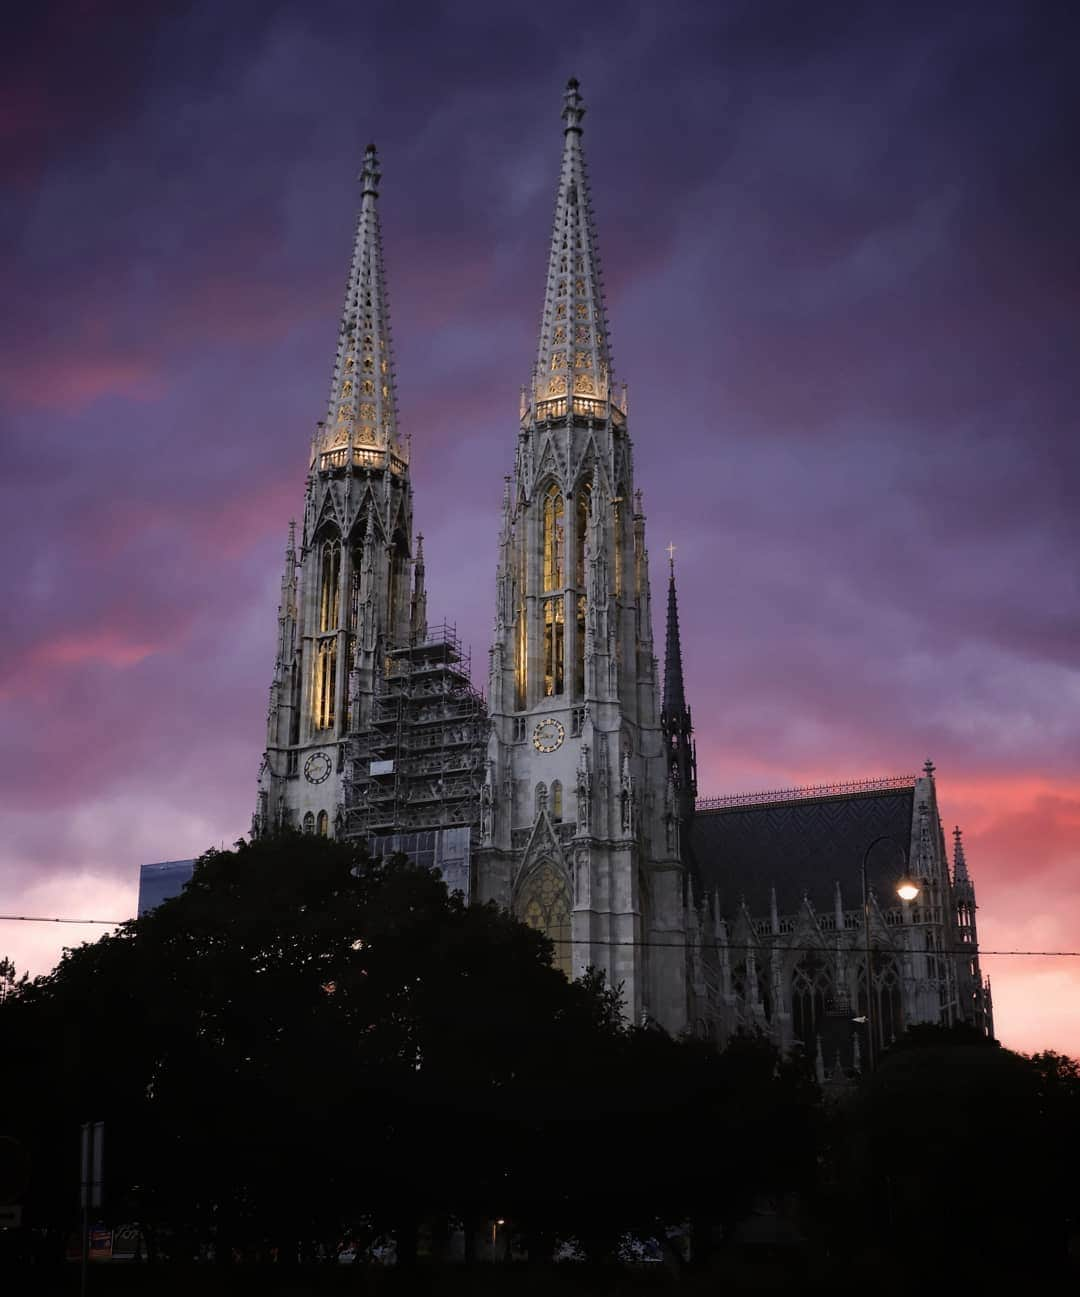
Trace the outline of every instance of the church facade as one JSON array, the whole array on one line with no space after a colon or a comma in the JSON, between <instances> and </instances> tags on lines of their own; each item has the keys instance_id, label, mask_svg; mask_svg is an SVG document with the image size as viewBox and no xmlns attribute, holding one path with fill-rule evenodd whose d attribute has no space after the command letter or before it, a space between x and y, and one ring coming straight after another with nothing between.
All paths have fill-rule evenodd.
<instances>
[{"instance_id":1,"label":"church facade","mask_svg":"<svg viewBox=\"0 0 1080 1297\"><path fill-rule=\"evenodd\" d=\"M597 240L582 144L584 107L576 81L569 82L563 102L563 145L538 349L530 380L522 391L512 471L506 478L497 547L495 623L486 699L472 686L468 661L451 626L428 626L422 536L414 536L408 443L400 436L377 200L380 176L374 147L365 155L360 213L326 417L312 441L300 535L290 526L281 590L275 662L253 834L283 827L361 839L435 866L472 900L497 902L553 939L556 963L571 977L597 967L621 988L627 1017L722 1040L741 1028L760 1028L787 1049L802 1044L820 1069L850 1069L912 1022L965 1021L991 1032L989 989L979 974L974 895L958 829L948 859L931 763L917 776L731 798L698 798L692 717L685 698L674 564L669 573L663 679L654 652L643 495L635 482L627 391L613 380ZM902 869L916 880L917 896L901 901L893 885Z\"/></svg>"}]
</instances>

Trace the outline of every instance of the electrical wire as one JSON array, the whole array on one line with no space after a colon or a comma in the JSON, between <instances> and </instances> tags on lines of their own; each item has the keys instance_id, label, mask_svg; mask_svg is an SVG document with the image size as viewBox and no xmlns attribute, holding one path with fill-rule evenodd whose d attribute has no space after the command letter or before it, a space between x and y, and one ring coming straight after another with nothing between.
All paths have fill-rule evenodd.
<instances>
[{"instance_id":1,"label":"electrical wire","mask_svg":"<svg viewBox=\"0 0 1080 1297\"><path fill-rule=\"evenodd\" d=\"M936 948L908 953L936 955L976 956L1067 957L1080 957L1080 950L998 950L979 947L962 947L958 948ZM132 920L11 915L0 914L0 921L46 923L73 925L91 925L117 927ZM602 939L593 937L585 944L612 947L638 947L656 949L689 949L689 943ZM734 951L767 951L769 946L729 943L724 943L723 948ZM820 945L784 945L780 946L784 951L813 952L818 953L827 948ZM574 944L571 938L549 938L554 945ZM280 923L280 919L266 920L266 922Z\"/></svg>"}]
</instances>

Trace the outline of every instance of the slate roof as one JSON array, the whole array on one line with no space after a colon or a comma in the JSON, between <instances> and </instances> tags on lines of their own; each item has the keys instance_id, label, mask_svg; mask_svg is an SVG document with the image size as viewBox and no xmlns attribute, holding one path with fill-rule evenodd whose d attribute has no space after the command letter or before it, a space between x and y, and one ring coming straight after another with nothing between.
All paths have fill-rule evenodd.
<instances>
[{"instance_id":1,"label":"slate roof","mask_svg":"<svg viewBox=\"0 0 1080 1297\"><path fill-rule=\"evenodd\" d=\"M718 892L722 914L733 915L744 898L755 918L770 914L770 888L775 885L780 915L797 912L805 891L818 913L833 911L836 881L840 882L845 910L861 905L861 862L867 846L880 835L894 837L907 851L912 831L914 786L906 788L855 792L697 810L685 835L687 861L709 892ZM892 886L901 869L900 855L884 842L872 852L867 877L883 908L896 905Z\"/></svg>"}]
</instances>

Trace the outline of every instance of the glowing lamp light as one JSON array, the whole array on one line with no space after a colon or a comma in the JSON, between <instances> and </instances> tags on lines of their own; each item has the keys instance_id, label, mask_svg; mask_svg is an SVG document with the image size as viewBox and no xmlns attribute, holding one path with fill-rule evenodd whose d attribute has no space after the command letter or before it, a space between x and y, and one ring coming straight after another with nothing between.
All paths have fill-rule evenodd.
<instances>
[{"instance_id":1,"label":"glowing lamp light","mask_svg":"<svg viewBox=\"0 0 1080 1297\"><path fill-rule=\"evenodd\" d=\"M897 895L903 900L907 902L913 901L919 896L921 889L919 883L909 876L904 876L898 882L896 886Z\"/></svg>"}]
</instances>

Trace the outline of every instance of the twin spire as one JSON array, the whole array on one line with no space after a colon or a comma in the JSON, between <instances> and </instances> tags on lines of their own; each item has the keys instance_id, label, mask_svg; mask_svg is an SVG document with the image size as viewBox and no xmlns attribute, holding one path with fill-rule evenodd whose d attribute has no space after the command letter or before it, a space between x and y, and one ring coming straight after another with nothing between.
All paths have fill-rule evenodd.
<instances>
[{"instance_id":1,"label":"twin spire","mask_svg":"<svg viewBox=\"0 0 1080 1297\"><path fill-rule=\"evenodd\" d=\"M534 371L530 404L533 417L565 414L567 398L608 402L611 380L611 364L601 276L586 168L581 140L585 107L575 78L567 83L563 106L564 142L536 367Z\"/></svg>"},{"instance_id":2,"label":"twin spire","mask_svg":"<svg viewBox=\"0 0 1080 1297\"><path fill-rule=\"evenodd\" d=\"M352 446L377 450L399 450L397 438L397 408L388 301L385 280L377 199L381 174L374 144L368 146L359 178L362 196L325 426L321 436L322 451Z\"/></svg>"},{"instance_id":3,"label":"twin spire","mask_svg":"<svg viewBox=\"0 0 1080 1297\"><path fill-rule=\"evenodd\" d=\"M605 416L611 388L611 363L598 252L581 137L585 108L576 79L569 79L563 102L564 144L536 366L528 411L535 417L566 413L568 398L584 404L585 412ZM401 453L389 314L377 202L381 175L375 145L368 146L359 178L362 196L325 425L317 438L321 452L353 447Z\"/></svg>"}]
</instances>

